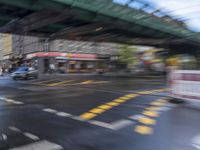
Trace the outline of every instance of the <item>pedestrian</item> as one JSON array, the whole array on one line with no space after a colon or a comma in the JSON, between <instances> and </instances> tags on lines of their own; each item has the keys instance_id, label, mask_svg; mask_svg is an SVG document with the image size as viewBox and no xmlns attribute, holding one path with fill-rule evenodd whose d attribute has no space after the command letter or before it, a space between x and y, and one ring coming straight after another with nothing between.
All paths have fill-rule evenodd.
<instances>
[{"instance_id":1,"label":"pedestrian","mask_svg":"<svg viewBox=\"0 0 200 150\"><path fill-rule=\"evenodd\" d=\"M55 72L56 69L54 64L50 64L49 66L49 70L50 74L56 73Z\"/></svg>"},{"instance_id":2,"label":"pedestrian","mask_svg":"<svg viewBox=\"0 0 200 150\"><path fill-rule=\"evenodd\" d=\"M0 76L3 76L3 70L1 66L0 69Z\"/></svg>"}]
</instances>

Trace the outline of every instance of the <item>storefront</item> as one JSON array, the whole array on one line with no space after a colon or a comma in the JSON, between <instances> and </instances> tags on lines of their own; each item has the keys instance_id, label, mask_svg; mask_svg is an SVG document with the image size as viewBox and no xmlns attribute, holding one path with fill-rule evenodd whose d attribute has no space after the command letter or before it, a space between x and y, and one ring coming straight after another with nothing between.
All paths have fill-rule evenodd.
<instances>
[{"instance_id":1,"label":"storefront","mask_svg":"<svg viewBox=\"0 0 200 150\"><path fill-rule=\"evenodd\" d=\"M67 72L92 72L96 71L96 70L98 67L98 63L102 61L96 57L98 56L94 54L74 54L70 53L72 54L67 54L68 62Z\"/></svg>"},{"instance_id":2,"label":"storefront","mask_svg":"<svg viewBox=\"0 0 200 150\"><path fill-rule=\"evenodd\" d=\"M53 65L55 66L55 70L60 73L82 72L91 72L96 71L100 63L104 63L103 59L99 59L96 54L78 54L70 53L50 52L38 52L36 53L29 54L26 56L26 60L28 64L34 65L34 67L38 68L39 72L42 73L47 73L51 65Z\"/></svg>"}]
</instances>

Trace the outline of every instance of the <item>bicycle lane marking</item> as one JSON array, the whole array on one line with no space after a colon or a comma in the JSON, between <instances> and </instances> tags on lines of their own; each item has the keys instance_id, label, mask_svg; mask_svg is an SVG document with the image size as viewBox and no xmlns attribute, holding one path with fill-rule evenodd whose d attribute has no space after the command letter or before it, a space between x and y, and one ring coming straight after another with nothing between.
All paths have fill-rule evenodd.
<instances>
[{"instance_id":1,"label":"bicycle lane marking","mask_svg":"<svg viewBox=\"0 0 200 150\"><path fill-rule=\"evenodd\" d=\"M91 109L88 111L80 115L79 117L87 120L90 120L107 111L113 108L114 107L116 107L128 101L141 95L145 95L154 93L159 92L164 90L162 89L153 89L155 90L144 91L136 92L138 93L127 94L123 96L117 98L109 102L103 104Z\"/></svg>"}]
</instances>

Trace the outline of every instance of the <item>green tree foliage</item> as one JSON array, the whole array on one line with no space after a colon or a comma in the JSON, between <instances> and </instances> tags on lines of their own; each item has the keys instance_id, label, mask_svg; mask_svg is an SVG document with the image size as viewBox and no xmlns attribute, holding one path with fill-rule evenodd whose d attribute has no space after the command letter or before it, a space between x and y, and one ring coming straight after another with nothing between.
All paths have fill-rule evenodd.
<instances>
[{"instance_id":1,"label":"green tree foliage","mask_svg":"<svg viewBox=\"0 0 200 150\"><path fill-rule=\"evenodd\" d=\"M137 48L132 46L124 45L120 47L120 50L118 56L119 54L119 61L122 63L128 65L126 66L133 65L136 61L136 56L135 54L137 50Z\"/></svg>"}]
</instances>

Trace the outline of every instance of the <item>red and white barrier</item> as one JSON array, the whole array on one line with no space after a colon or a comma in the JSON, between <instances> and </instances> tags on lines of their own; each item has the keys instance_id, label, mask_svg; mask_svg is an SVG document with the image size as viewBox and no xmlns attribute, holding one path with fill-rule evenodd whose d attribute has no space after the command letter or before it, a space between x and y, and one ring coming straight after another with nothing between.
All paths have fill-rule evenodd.
<instances>
[{"instance_id":1,"label":"red and white barrier","mask_svg":"<svg viewBox=\"0 0 200 150\"><path fill-rule=\"evenodd\" d=\"M171 74L170 72L168 80L169 88L170 92L172 97L180 99L188 100L192 100L199 101L200 103L200 71L198 70L174 70L176 71L171 71Z\"/></svg>"}]
</instances>

